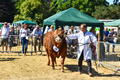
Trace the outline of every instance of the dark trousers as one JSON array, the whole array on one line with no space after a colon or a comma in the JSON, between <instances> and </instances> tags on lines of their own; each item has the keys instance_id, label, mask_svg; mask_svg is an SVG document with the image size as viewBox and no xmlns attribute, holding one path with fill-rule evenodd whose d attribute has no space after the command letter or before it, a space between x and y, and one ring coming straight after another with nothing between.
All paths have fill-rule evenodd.
<instances>
[{"instance_id":1,"label":"dark trousers","mask_svg":"<svg viewBox=\"0 0 120 80\"><path fill-rule=\"evenodd\" d=\"M82 52L78 62L78 72L81 72L82 70L82 62L84 57L83 52L82 50ZM88 69L88 73L92 73L91 62L91 60L89 59L87 60L85 61L87 61Z\"/></svg>"}]
</instances>

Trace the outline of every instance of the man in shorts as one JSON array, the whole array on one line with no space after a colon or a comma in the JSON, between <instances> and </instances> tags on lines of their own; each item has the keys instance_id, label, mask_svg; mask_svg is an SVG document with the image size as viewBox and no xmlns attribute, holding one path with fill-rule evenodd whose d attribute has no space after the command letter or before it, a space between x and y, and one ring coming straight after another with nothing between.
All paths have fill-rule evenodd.
<instances>
[{"instance_id":1,"label":"man in shorts","mask_svg":"<svg viewBox=\"0 0 120 80\"><path fill-rule=\"evenodd\" d=\"M2 27L0 32L1 34L1 39L2 51L3 54L4 50L4 44L6 47L6 53L9 53L7 52L8 42L8 36L10 32L10 28L8 27L7 22L4 22L4 26Z\"/></svg>"}]
</instances>

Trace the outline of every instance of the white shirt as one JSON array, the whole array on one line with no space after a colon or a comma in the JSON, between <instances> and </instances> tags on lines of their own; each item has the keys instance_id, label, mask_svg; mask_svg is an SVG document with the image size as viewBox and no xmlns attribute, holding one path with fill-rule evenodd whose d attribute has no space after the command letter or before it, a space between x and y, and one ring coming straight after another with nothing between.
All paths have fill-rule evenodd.
<instances>
[{"instance_id":1,"label":"white shirt","mask_svg":"<svg viewBox=\"0 0 120 80\"><path fill-rule=\"evenodd\" d=\"M70 38L70 39L78 39L78 44L79 44L79 47L78 47L78 60L81 55L82 51L85 52L83 54L84 55L84 59L86 61L87 59L92 59L92 52L91 52L90 44L82 45L82 44L85 44L85 43L90 43L91 41L90 41L90 37L91 37L91 39L95 46L97 41L97 38L94 36L95 35L88 31L85 33L85 36L84 33L81 31L79 33L76 34L67 35L68 38ZM91 36L89 37L89 36ZM81 43L83 43L81 44ZM82 45L82 46L81 45Z\"/></svg>"},{"instance_id":2,"label":"white shirt","mask_svg":"<svg viewBox=\"0 0 120 80\"><path fill-rule=\"evenodd\" d=\"M2 31L1 35L3 36L0 37L5 39L8 38L8 33L10 32L10 28L8 27L4 28L6 27L2 27L1 30Z\"/></svg>"},{"instance_id":3,"label":"white shirt","mask_svg":"<svg viewBox=\"0 0 120 80\"><path fill-rule=\"evenodd\" d=\"M21 37L25 37L29 36L29 30L27 29L23 29L23 27L20 31L20 35Z\"/></svg>"},{"instance_id":4,"label":"white shirt","mask_svg":"<svg viewBox=\"0 0 120 80\"><path fill-rule=\"evenodd\" d=\"M71 29L69 29L67 34L71 34ZM74 29L72 33L74 34Z\"/></svg>"},{"instance_id":5,"label":"white shirt","mask_svg":"<svg viewBox=\"0 0 120 80\"><path fill-rule=\"evenodd\" d=\"M49 29L48 32L52 31L52 29Z\"/></svg>"},{"instance_id":6,"label":"white shirt","mask_svg":"<svg viewBox=\"0 0 120 80\"><path fill-rule=\"evenodd\" d=\"M39 38L38 35L41 35L42 37L42 32L40 28L39 27L39 31L38 32L36 28L35 28L32 33L33 33L33 37L37 36L37 38Z\"/></svg>"},{"instance_id":7,"label":"white shirt","mask_svg":"<svg viewBox=\"0 0 120 80\"><path fill-rule=\"evenodd\" d=\"M49 30L49 27L47 25L44 32L45 35Z\"/></svg>"}]
</instances>

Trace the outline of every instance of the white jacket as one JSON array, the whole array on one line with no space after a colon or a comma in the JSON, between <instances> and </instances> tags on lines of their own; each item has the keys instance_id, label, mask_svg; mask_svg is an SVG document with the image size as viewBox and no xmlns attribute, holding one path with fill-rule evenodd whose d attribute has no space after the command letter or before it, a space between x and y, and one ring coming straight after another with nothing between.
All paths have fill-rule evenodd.
<instances>
[{"instance_id":1,"label":"white jacket","mask_svg":"<svg viewBox=\"0 0 120 80\"><path fill-rule=\"evenodd\" d=\"M92 59L92 52L91 52L90 44L82 45L81 43L85 44L84 43L90 43L90 37L91 37L91 39L95 46L97 41L97 38L94 36L94 34L88 31L85 33L85 36L84 36L84 33L81 31L79 33L76 34L72 34L72 35L67 35L68 38L70 38L70 39L78 39L78 44L79 44L79 47L78 47L78 56L77 59L79 59L80 56L81 56L82 51L85 53L83 55L84 55L84 59L85 61L89 59ZM89 37L89 36L91 36ZM82 45L82 46L81 45ZM84 50L84 51L83 50Z\"/></svg>"}]
</instances>

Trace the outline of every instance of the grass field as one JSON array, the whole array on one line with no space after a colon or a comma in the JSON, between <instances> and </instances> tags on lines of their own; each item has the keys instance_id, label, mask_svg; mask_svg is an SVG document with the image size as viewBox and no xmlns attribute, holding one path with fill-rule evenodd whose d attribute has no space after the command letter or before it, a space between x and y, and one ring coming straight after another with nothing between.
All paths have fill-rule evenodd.
<instances>
[{"instance_id":1,"label":"grass field","mask_svg":"<svg viewBox=\"0 0 120 80\"><path fill-rule=\"evenodd\" d=\"M61 65L60 63L60 59L61 58L57 59L57 66L55 66L55 70L52 70L51 66L47 66L47 59L46 52L43 52L41 56L39 52L35 57L34 53L32 57L28 52L27 55L28 56L22 56L22 54L21 52L19 57L17 53L13 53L7 54L5 53L1 54L0 52L0 80L120 80L120 71L115 75L114 76L112 75L116 70L107 67L103 68L105 67L100 66L96 69L95 70L95 65L96 64L92 63L92 70L94 77L89 77L87 73L87 63L85 62L83 62L83 70L81 75L78 75L77 70L77 60L69 58L66 58L64 66L65 70L64 74L63 72L62 74L60 70Z\"/></svg>"}]
</instances>

